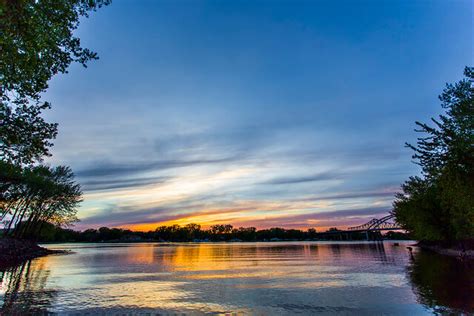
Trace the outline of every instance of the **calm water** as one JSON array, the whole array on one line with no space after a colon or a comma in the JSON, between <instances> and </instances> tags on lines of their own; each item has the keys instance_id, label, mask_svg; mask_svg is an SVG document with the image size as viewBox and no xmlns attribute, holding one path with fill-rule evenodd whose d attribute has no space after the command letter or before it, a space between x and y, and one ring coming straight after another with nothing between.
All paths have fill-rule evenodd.
<instances>
[{"instance_id":1,"label":"calm water","mask_svg":"<svg viewBox=\"0 0 474 316\"><path fill-rule=\"evenodd\" d=\"M388 314L409 315L474 311L474 267L470 264L414 249L412 257L403 242L397 247L392 242L372 243L295 242L291 243L233 243L173 244L161 243L139 244L89 244L47 245L54 249L72 249L73 254L48 256L0 273L0 314L80 311L86 313L172 313L183 312L188 314L223 313L270 315L316 314Z\"/></svg>"}]
</instances>

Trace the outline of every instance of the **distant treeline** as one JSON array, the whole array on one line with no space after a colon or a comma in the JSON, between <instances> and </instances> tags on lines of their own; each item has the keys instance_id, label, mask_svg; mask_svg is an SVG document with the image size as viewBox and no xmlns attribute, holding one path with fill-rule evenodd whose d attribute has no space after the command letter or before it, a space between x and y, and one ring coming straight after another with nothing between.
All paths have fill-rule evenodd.
<instances>
[{"instance_id":1,"label":"distant treeline","mask_svg":"<svg viewBox=\"0 0 474 316\"><path fill-rule=\"evenodd\" d=\"M219 241L244 241L248 242L257 241L276 241L285 240L289 241L310 240L365 240L367 236L363 233L353 233L349 234L345 233L337 234L338 230L334 228L324 232L318 232L312 228L305 231L297 229L274 228L257 230L255 227L243 227L235 228L231 225L214 225L207 229L202 229L200 225L196 224L164 226L160 226L156 230L145 232L133 231L125 229L102 227L98 229L90 229L82 231L77 231L70 229L65 229L48 224L44 228L39 238L41 242L129 242L152 241L182 242ZM395 239L410 239L409 235L399 232L393 232L391 231L382 236L378 233L372 233L374 238Z\"/></svg>"}]
</instances>

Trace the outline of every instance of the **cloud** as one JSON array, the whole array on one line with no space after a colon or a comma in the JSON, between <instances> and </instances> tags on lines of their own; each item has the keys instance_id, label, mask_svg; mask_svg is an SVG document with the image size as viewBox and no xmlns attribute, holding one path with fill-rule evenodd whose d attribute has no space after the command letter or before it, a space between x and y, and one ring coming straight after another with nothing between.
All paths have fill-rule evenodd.
<instances>
[{"instance_id":1,"label":"cloud","mask_svg":"<svg viewBox=\"0 0 474 316\"><path fill-rule=\"evenodd\" d=\"M129 176L132 174L137 174L149 171L170 169L197 165L218 164L240 160L241 156L233 156L230 157L210 159L178 160L163 160L150 163L115 163L111 162L105 163L106 162L96 163L94 167L85 168L76 172L76 175L81 178L111 176L119 177L124 176Z\"/></svg>"},{"instance_id":2,"label":"cloud","mask_svg":"<svg viewBox=\"0 0 474 316\"><path fill-rule=\"evenodd\" d=\"M323 181L327 181L341 179L342 175L340 173L332 171L327 171L329 172L324 172L313 175L308 176L290 177L283 177L277 178L262 182L262 184L272 184L276 185L289 184L294 184L312 182Z\"/></svg>"},{"instance_id":3,"label":"cloud","mask_svg":"<svg viewBox=\"0 0 474 316\"><path fill-rule=\"evenodd\" d=\"M392 190L388 191L371 191L361 192L345 193L329 195L323 195L302 199L307 201L330 200L341 200L350 199L367 198L390 197L394 197L397 192L398 191Z\"/></svg>"},{"instance_id":4,"label":"cloud","mask_svg":"<svg viewBox=\"0 0 474 316\"><path fill-rule=\"evenodd\" d=\"M280 216L263 218L261 219L252 219L235 222L236 225L249 226L254 226L260 228L281 227L290 228L325 227L334 226L343 227L363 224L374 217L381 217L387 215L390 209L387 207L371 207L355 209L345 209L322 212L314 212L306 214L294 215L287 214Z\"/></svg>"},{"instance_id":5,"label":"cloud","mask_svg":"<svg viewBox=\"0 0 474 316\"><path fill-rule=\"evenodd\" d=\"M81 184L84 190L91 192L92 191L98 191L118 189L139 187L147 185L157 184L164 183L170 179L170 177L163 177L142 178L122 179L110 179L94 180L82 181Z\"/></svg>"},{"instance_id":6,"label":"cloud","mask_svg":"<svg viewBox=\"0 0 474 316\"><path fill-rule=\"evenodd\" d=\"M78 228L105 226L135 227L146 230L163 223L175 222L181 224L192 222L207 225L218 223L241 225L300 227L327 225L337 220L333 213L327 219L324 210L342 210L346 207L360 210L360 205L385 204L392 192L370 191L379 185L375 182L380 172L390 170L394 166L375 162L391 158L378 155L385 152L379 147L331 145L321 154L325 143L318 143L320 137L313 138L306 126L302 128L287 126L280 130L277 126L272 126L272 133L256 129L231 129L220 131L210 128L202 132L183 134L165 134L154 136L140 143L124 156L113 150L101 160L94 156L94 162L81 162L77 169L78 181L83 184L87 200L79 215L82 220ZM338 222L345 223L354 220L355 213L349 216L343 212ZM391 184L399 181L393 181L384 173L384 180ZM351 162L353 152L358 163ZM361 201L361 199L370 199L379 201ZM350 192L355 189L367 191ZM311 148L310 142L317 144Z\"/></svg>"},{"instance_id":7,"label":"cloud","mask_svg":"<svg viewBox=\"0 0 474 316\"><path fill-rule=\"evenodd\" d=\"M107 225L165 220L174 216L181 219L219 209L213 220L227 220L235 214L235 223L258 220L260 225L309 225L315 219L329 223L336 220L336 214L318 216L317 212L342 210L341 224L367 214L346 214L345 210L360 210L365 206L388 205L395 190L376 191L403 182L408 176L419 172L418 166L410 164L410 151L402 146L406 141L416 141L411 122L433 111L429 103L437 94L440 81L453 76L451 70L439 75L439 69L454 69L468 50L439 45L439 32L418 32L408 47L406 58L394 58L401 45L394 34L401 31L399 22L380 31L379 18L361 26L356 14L341 25L337 19L326 19L327 14L317 6L296 13L294 23L281 23L280 10L273 15L256 7L251 15L235 15L230 23L222 23L221 15L210 12L204 13L201 5L187 7L186 15L192 18L182 20L180 10L149 10L158 21L165 22L161 31L148 25L147 19L123 21L129 10L123 3L113 7L115 16L104 23L90 20L91 26L82 34L100 52L102 61L84 72L73 66L69 75L54 80L44 96L58 106L48 114L51 121L60 123L61 131L53 149L52 163L70 165L85 188L85 200L78 216L88 224L95 220ZM442 23L428 15L411 15L410 24L455 29L457 23L447 20ZM411 61L436 46L435 58L419 67L411 67ZM141 32L145 45L123 47L123 42L135 41L135 31ZM376 74L381 65L386 65L390 80L381 80ZM355 31L349 38L337 36L339 29ZM128 30L120 33L126 38L108 37L111 30ZM471 46L470 36L460 36L463 47ZM218 174L240 169L250 169L249 173ZM378 49L381 38L390 47L382 52ZM382 10L398 21L397 10ZM421 89L415 83L428 80L430 84ZM361 43L360 34L373 34ZM229 213L231 209L242 209L241 213ZM470 27L462 35L472 35ZM457 58L444 58L454 52ZM160 19L163 14L171 18Z\"/></svg>"},{"instance_id":8,"label":"cloud","mask_svg":"<svg viewBox=\"0 0 474 316\"><path fill-rule=\"evenodd\" d=\"M226 209L222 208L206 210L206 203L167 205L156 207L141 209L135 209L126 207L114 206L104 210L99 214L85 218L79 222L77 226L81 228L88 227L110 226L115 227L129 227L146 225L153 229L161 225L160 223L164 223L172 221L197 222L196 220L187 220L197 218L201 216L215 217L216 220L223 215L238 214L244 211L249 211L248 207L240 207Z\"/></svg>"},{"instance_id":9,"label":"cloud","mask_svg":"<svg viewBox=\"0 0 474 316\"><path fill-rule=\"evenodd\" d=\"M186 224L192 222L205 225L210 225L218 223L228 223L238 226L256 226L260 228L266 228L274 226L287 227L316 227L333 225L362 224L371 217L386 215L390 209L390 205L348 209L335 209L331 210L332 206L327 206L307 202L305 199L284 202L280 201L250 201L233 200L231 196L210 195L208 196L194 196L186 200L186 198L154 207L130 205L111 206L96 215L84 219L79 226L83 227L92 226L96 227L106 225L126 227L140 227L145 230L152 229L159 225L172 223ZM330 208L326 211L321 210Z\"/></svg>"},{"instance_id":10,"label":"cloud","mask_svg":"<svg viewBox=\"0 0 474 316\"><path fill-rule=\"evenodd\" d=\"M177 209L176 207L164 206L147 209L141 209L143 210L117 206L110 206L102 210L100 214L94 215L81 220L81 222L77 225L83 227L113 226L111 227L121 226L126 224L133 225L131 224L154 222L165 221L177 218L183 215L170 215L170 212Z\"/></svg>"},{"instance_id":11,"label":"cloud","mask_svg":"<svg viewBox=\"0 0 474 316\"><path fill-rule=\"evenodd\" d=\"M370 207L354 209L346 209L323 212L320 212L316 214L308 215L306 219L328 219L341 218L367 216L375 216L381 214L387 214L391 209L384 206L373 206L375 207Z\"/></svg>"}]
</instances>

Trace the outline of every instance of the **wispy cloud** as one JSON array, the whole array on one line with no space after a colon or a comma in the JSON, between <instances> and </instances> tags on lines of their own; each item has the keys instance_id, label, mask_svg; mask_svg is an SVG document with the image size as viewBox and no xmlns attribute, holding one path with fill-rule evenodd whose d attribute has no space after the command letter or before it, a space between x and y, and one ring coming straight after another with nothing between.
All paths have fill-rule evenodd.
<instances>
[{"instance_id":1,"label":"wispy cloud","mask_svg":"<svg viewBox=\"0 0 474 316\"><path fill-rule=\"evenodd\" d=\"M329 195L323 195L306 198L304 199L308 201L327 200L342 200L346 199L371 198L393 198L398 191L397 190L389 189L390 190L378 191L355 192L348 193L344 193Z\"/></svg>"},{"instance_id":2,"label":"wispy cloud","mask_svg":"<svg viewBox=\"0 0 474 316\"><path fill-rule=\"evenodd\" d=\"M164 183L171 178L162 176L160 177L134 178L130 179L120 179L115 178L111 179L108 179L104 177L97 177L101 180L91 180L81 181L81 185L84 190L89 192L109 190L140 187L150 185Z\"/></svg>"},{"instance_id":3,"label":"wispy cloud","mask_svg":"<svg viewBox=\"0 0 474 316\"><path fill-rule=\"evenodd\" d=\"M240 160L240 157L227 157L223 158L186 160L166 160L144 163L122 163L104 162L94 163L94 166L82 169L76 172L77 176L81 178L110 176L121 177L142 173L149 171L157 171L176 168L201 165L220 164Z\"/></svg>"},{"instance_id":4,"label":"wispy cloud","mask_svg":"<svg viewBox=\"0 0 474 316\"><path fill-rule=\"evenodd\" d=\"M343 177L340 173L332 171L328 171L320 173L312 175L302 176L295 177L297 176L285 177L275 178L261 183L266 184L273 184L277 185L286 184L294 184L311 182L324 181L328 181L340 179Z\"/></svg>"},{"instance_id":5,"label":"wispy cloud","mask_svg":"<svg viewBox=\"0 0 474 316\"><path fill-rule=\"evenodd\" d=\"M55 104L47 119L59 123L61 129L49 163L71 165L84 189L84 201L78 215L82 220L78 227L116 226L148 228L161 223L229 223L237 225L304 227L353 224L388 211L397 188L409 175L418 173L418 168L410 163L410 152L402 145L413 138L413 122L432 114L436 94L446 81L457 80L464 64L471 59L472 28L459 29L460 21L471 21L464 4L444 5L457 14L445 15L431 11L415 12L401 21L398 12L405 10L408 2L397 3L394 10L373 6L350 5L352 10L375 17L362 25L358 14L338 19L326 18L341 10L336 6L305 5L305 10L277 6L271 10L258 4L245 6L245 12L224 21L221 15L195 2L190 2L185 13L161 1L154 1L151 10L118 1L104 18L88 20L88 28L82 29L81 37L100 53L101 58L85 71L80 67L71 67L69 75L54 78L45 98ZM406 24L437 31L413 33L399 42ZM240 1L225 3L232 12L241 12ZM441 39L451 43L453 33L457 36L457 45L438 45ZM422 60L415 68L412 61L428 55L434 57ZM151 18L142 20L133 18L144 14ZM280 19L290 13L291 19ZM419 82L427 83L420 90ZM387 26L386 19L395 21Z\"/></svg>"}]
</instances>

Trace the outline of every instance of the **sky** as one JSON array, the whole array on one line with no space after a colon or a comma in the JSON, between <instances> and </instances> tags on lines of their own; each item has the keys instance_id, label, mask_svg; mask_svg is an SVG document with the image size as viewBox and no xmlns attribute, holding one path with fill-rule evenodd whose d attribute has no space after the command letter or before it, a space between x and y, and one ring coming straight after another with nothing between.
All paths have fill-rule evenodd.
<instances>
[{"instance_id":1,"label":"sky","mask_svg":"<svg viewBox=\"0 0 474 316\"><path fill-rule=\"evenodd\" d=\"M205 227L223 222L239 226L327 229L362 224L374 217L386 215L402 182L420 171L411 161L411 153L403 144L416 141L415 120L426 121L442 111L437 97L446 83L461 79L464 66L473 64L473 3L469 1L205 1L134 1L117 0L83 20L76 33L83 45L97 52L101 58L85 67L72 65L68 73L54 77L44 99L52 102L53 108L46 115L48 120L59 123L59 134L47 163L71 165L84 192L84 200L78 212L79 221L75 229L97 228L103 226L151 230L161 225L197 223Z\"/></svg>"}]
</instances>

